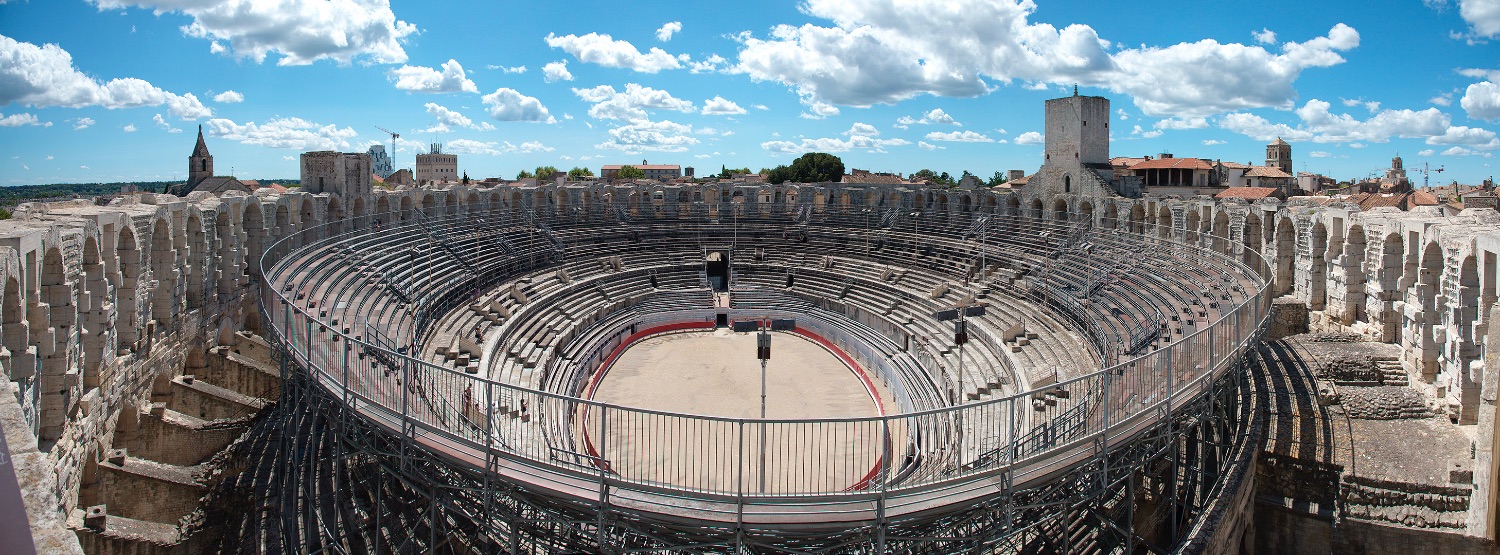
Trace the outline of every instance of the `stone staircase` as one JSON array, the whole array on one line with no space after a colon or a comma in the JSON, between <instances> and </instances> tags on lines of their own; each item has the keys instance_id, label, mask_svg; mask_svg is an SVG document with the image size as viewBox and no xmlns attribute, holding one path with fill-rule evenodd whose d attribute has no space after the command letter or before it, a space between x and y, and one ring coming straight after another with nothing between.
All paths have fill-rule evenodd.
<instances>
[{"instance_id":1,"label":"stone staircase","mask_svg":"<svg viewBox=\"0 0 1500 555\"><path fill-rule=\"evenodd\" d=\"M1465 528L1469 509L1471 490L1467 488L1394 482L1346 475L1341 484L1341 495L1346 515L1366 520L1385 522L1407 527L1462 532Z\"/></svg>"},{"instance_id":2,"label":"stone staircase","mask_svg":"<svg viewBox=\"0 0 1500 555\"><path fill-rule=\"evenodd\" d=\"M1408 386L1410 377L1398 359L1392 358L1382 358L1373 360L1374 368L1382 385L1397 386Z\"/></svg>"},{"instance_id":3,"label":"stone staircase","mask_svg":"<svg viewBox=\"0 0 1500 555\"><path fill-rule=\"evenodd\" d=\"M218 539L190 532L203 520L203 498L215 484L227 477L220 454L245 436L256 416L280 396L280 376L272 360L272 348L260 337L241 332L235 345L211 348L198 367L187 367L181 376L160 378L152 389L151 404L144 412L130 407L122 411L110 451L100 460L86 463L79 506L68 519L86 553L199 553Z\"/></svg>"}]
</instances>

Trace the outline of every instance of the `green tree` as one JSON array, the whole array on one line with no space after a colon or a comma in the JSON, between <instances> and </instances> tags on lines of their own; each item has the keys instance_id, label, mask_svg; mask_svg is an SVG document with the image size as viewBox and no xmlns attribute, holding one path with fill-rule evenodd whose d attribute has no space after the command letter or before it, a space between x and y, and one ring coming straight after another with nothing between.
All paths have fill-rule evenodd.
<instances>
[{"instance_id":1,"label":"green tree","mask_svg":"<svg viewBox=\"0 0 1500 555\"><path fill-rule=\"evenodd\" d=\"M785 165L781 165L771 169L767 173L767 181L773 184L780 184L794 179L794 174L790 167Z\"/></svg>"},{"instance_id":2,"label":"green tree","mask_svg":"<svg viewBox=\"0 0 1500 555\"><path fill-rule=\"evenodd\" d=\"M559 172L554 166L543 166L536 168L535 175L539 183L553 180Z\"/></svg>"},{"instance_id":3,"label":"green tree","mask_svg":"<svg viewBox=\"0 0 1500 555\"><path fill-rule=\"evenodd\" d=\"M790 166L792 175L790 180L801 183L834 182L841 181L844 174L844 165L839 157L825 153L814 152L805 154L794 160Z\"/></svg>"},{"instance_id":4,"label":"green tree","mask_svg":"<svg viewBox=\"0 0 1500 555\"><path fill-rule=\"evenodd\" d=\"M645 172L637 167L629 165L624 165L619 170L616 175L617 178L624 179L639 179L645 177Z\"/></svg>"},{"instance_id":5,"label":"green tree","mask_svg":"<svg viewBox=\"0 0 1500 555\"><path fill-rule=\"evenodd\" d=\"M938 174L929 169L924 168L911 174L909 179L912 181L935 180L934 181L938 179Z\"/></svg>"},{"instance_id":6,"label":"green tree","mask_svg":"<svg viewBox=\"0 0 1500 555\"><path fill-rule=\"evenodd\" d=\"M462 177L462 184L466 185L470 185L471 181L466 171L464 171Z\"/></svg>"},{"instance_id":7,"label":"green tree","mask_svg":"<svg viewBox=\"0 0 1500 555\"><path fill-rule=\"evenodd\" d=\"M999 171L996 171L990 179L988 180L987 185L991 187L997 186L1006 183L1009 179Z\"/></svg>"},{"instance_id":8,"label":"green tree","mask_svg":"<svg viewBox=\"0 0 1500 555\"><path fill-rule=\"evenodd\" d=\"M569 178L576 179L587 177L593 177L594 173L589 168L575 167L568 171Z\"/></svg>"},{"instance_id":9,"label":"green tree","mask_svg":"<svg viewBox=\"0 0 1500 555\"><path fill-rule=\"evenodd\" d=\"M525 179L534 177L532 173L527 171L523 169L517 174L516 179L517 180Z\"/></svg>"}]
</instances>

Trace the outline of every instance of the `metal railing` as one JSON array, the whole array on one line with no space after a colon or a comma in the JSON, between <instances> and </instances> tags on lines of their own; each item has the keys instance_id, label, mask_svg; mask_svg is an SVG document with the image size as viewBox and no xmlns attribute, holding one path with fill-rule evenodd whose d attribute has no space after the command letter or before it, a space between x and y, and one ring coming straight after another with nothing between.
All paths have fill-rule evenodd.
<instances>
[{"instance_id":1,"label":"metal railing","mask_svg":"<svg viewBox=\"0 0 1500 555\"><path fill-rule=\"evenodd\" d=\"M633 491L640 506L678 513L682 497L700 501L698 517L723 520L746 519L749 505L817 503L810 511L838 511L838 502L868 503L879 497L882 512L919 509L895 500L941 492L953 502L996 494L992 478L1008 474L1011 487L1044 478L1133 437L1206 392L1213 379L1231 368L1268 320L1271 299L1269 266L1256 255L1223 256L1195 247L1178 247L1229 268L1249 282L1241 303L1221 310L1219 319L1156 350L1055 384L994 399L915 412L861 418L768 420L691 415L613 405L558 393L521 387L428 362L390 347L403 338L378 341L329 325L294 294L324 276L305 267L321 248L370 236L357 220L351 231L303 243L301 236L289 236L265 251L261 305L271 334L311 380L347 400L351 411L454 462L484 468L488 455L508 462L499 468L505 479L524 482L565 495L597 498L599 488ZM548 219L556 229L625 224L620 204L594 204L583 221L564 221L565 212L497 215L496 226L524 226L528 218ZM900 224L885 233L972 250L972 242L934 234L939 229L964 230L952 213L939 212L929 226ZM1075 241L1084 236L1073 223L1004 214L1016 228ZM863 214L847 207L826 206L806 214L809 220L847 224L853 247L861 244ZM734 221L736 226L797 225L786 211L747 211ZM992 261L1005 255L1005 237L989 237L985 247ZM868 519L867 509L850 509L847 519ZM1162 242L1148 229L1136 238L1148 243ZM732 220L720 217L711 225L723 231ZM639 210L632 224L644 222L649 210ZM406 225L397 216L383 232ZM661 223L683 223L680 214ZM422 225L442 224L442 217Z\"/></svg>"}]
</instances>

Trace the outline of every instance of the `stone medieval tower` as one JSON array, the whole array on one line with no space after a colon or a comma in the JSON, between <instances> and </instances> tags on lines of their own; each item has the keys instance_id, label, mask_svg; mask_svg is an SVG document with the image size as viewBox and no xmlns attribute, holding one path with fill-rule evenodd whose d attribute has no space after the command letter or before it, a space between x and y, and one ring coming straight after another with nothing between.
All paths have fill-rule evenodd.
<instances>
[{"instance_id":1,"label":"stone medieval tower","mask_svg":"<svg viewBox=\"0 0 1500 555\"><path fill-rule=\"evenodd\" d=\"M1280 169L1290 175L1294 175L1293 168L1291 146L1279 137L1267 146L1267 151L1265 165L1269 167L1275 167Z\"/></svg>"},{"instance_id":2,"label":"stone medieval tower","mask_svg":"<svg viewBox=\"0 0 1500 555\"><path fill-rule=\"evenodd\" d=\"M193 151L189 158L189 165L188 178L182 190L191 191L195 186L213 175L213 158L206 146L200 124L198 132L197 142Z\"/></svg>"}]
</instances>

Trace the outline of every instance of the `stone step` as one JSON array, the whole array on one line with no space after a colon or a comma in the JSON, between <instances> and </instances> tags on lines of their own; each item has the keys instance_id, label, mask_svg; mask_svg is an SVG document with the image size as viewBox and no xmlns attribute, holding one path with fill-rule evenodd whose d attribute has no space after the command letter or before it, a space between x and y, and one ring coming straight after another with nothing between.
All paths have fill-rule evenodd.
<instances>
[{"instance_id":1,"label":"stone step","mask_svg":"<svg viewBox=\"0 0 1500 555\"><path fill-rule=\"evenodd\" d=\"M199 498L207 491L207 485L199 481L204 469L162 463L129 455L126 450L118 449L111 452L105 460L98 463L97 486L100 500L112 514L128 518L172 525L197 508Z\"/></svg>"},{"instance_id":2,"label":"stone step","mask_svg":"<svg viewBox=\"0 0 1500 555\"><path fill-rule=\"evenodd\" d=\"M238 418L254 414L266 406L269 400L250 396L197 379L192 375L184 375L172 380L172 399L167 406L176 411L206 420L216 420L228 418Z\"/></svg>"}]
</instances>

